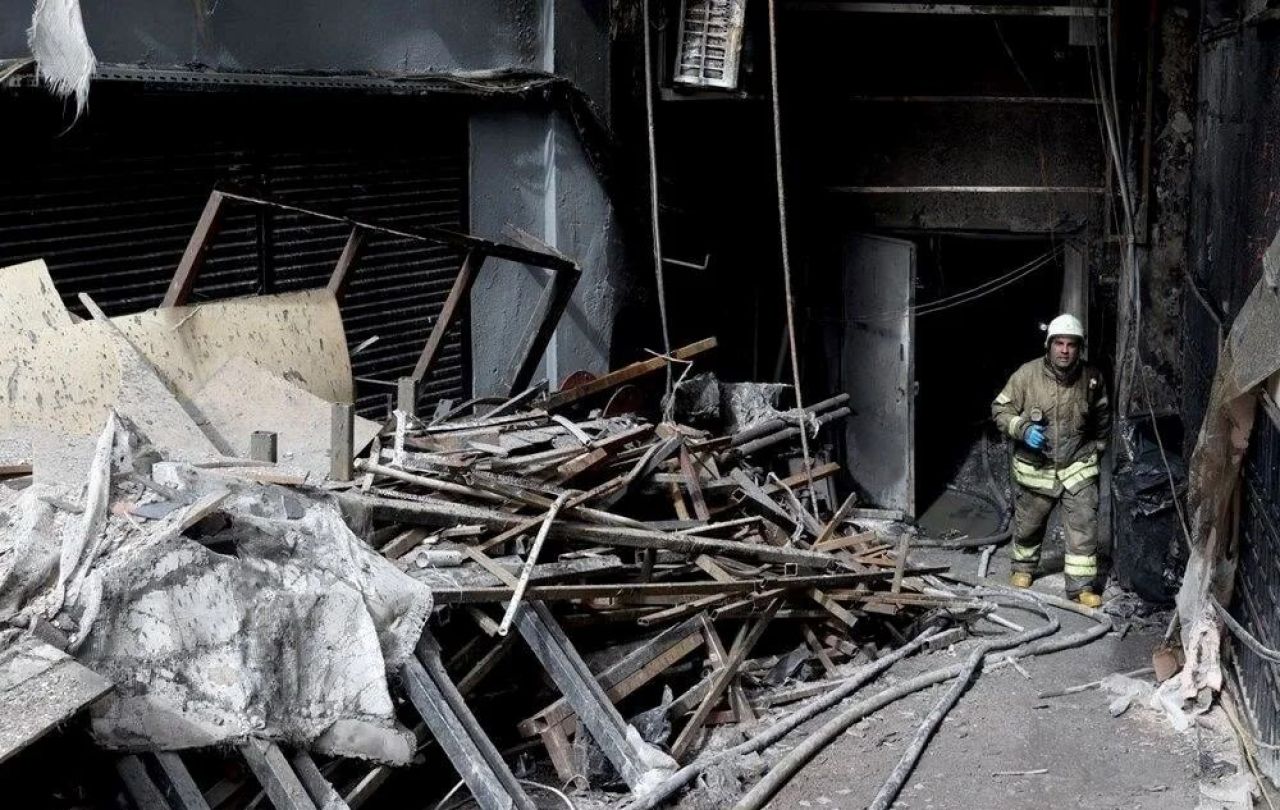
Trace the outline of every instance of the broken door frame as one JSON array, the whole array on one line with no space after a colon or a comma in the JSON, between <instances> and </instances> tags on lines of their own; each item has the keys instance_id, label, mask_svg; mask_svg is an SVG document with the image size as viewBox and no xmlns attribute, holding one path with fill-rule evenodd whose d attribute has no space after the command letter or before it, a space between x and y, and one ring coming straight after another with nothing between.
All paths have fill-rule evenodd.
<instances>
[{"instance_id":1,"label":"broken door frame","mask_svg":"<svg viewBox=\"0 0 1280 810\"><path fill-rule=\"evenodd\" d=\"M349 225L351 232L326 286L340 304L350 283L363 246L370 232L452 247L464 251L464 259L443 308L432 329L411 375L416 384L426 377L437 360L446 335L455 324L486 258L494 257L547 271L550 276L503 380L509 397L527 388L582 275L576 262L525 234L519 234L522 246L505 244L435 226L393 227L257 196L215 189L208 199L160 306L164 308L186 305L202 269L209 249L220 229L229 202L276 209Z\"/></svg>"}]
</instances>

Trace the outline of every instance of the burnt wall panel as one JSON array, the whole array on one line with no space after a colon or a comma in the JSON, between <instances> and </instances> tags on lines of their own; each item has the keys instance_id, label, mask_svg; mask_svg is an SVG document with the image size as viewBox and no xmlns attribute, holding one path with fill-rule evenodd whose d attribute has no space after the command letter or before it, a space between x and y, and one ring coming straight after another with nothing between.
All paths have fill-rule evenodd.
<instances>
[{"instance_id":1,"label":"burnt wall panel","mask_svg":"<svg viewBox=\"0 0 1280 810\"><path fill-rule=\"evenodd\" d=\"M1196 129L1197 148L1192 181L1190 271L1211 308L1222 314L1227 330L1262 273L1261 257L1280 225L1280 153L1275 144L1280 128L1280 89L1270 80L1280 68L1280 31L1273 25L1242 24L1212 27L1213 17L1202 20ZM1275 621L1280 605L1276 573L1280 560L1280 441L1273 406L1259 412L1245 465L1240 530L1241 542L1236 593L1231 609L1248 629L1270 647L1280 643ZM1244 696L1250 720L1263 742L1279 743L1280 690L1275 668L1236 644L1234 673ZM1200 355L1209 341L1216 340L1216 327L1209 318L1188 317L1183 343L1186 380L1182 415L1189 428L1201 423L1209 389L1204 380L1207 365ZM1274 752L1263 751L1263 764L1274 779L1280 772ZM1197 303L1187 303L1185 311L1191 313Z\"/></svg>"},{"instance_id":2,"label":"burnt wall panel","mask_svg":"<svg viewBox=\"0 0 1280 810\"><path fill-rule=\"evenodd\" d=\"M171 67L207 66L216 70L239 72L387 72L401 74L506 68L535 68L541 63L544 6L552 0L372 0L358 4L324 0L302 3L246 0L86 0L81 5L90 43L103 63ZM30 24L33 4L24 0L0 0L0 57L26 56L25 34Z\"/></svg>"},{"instance_id":3,"label":"burnt wall panel","mask_svg":"<svg viewBox=\"0 0 1280 810\"><path fill-rule=\"evenodd\" d=\"M68 129L60 107L34 91L0 97L5 117L27 123L0 134L6 158L0 176L0 266L43 257L69 307L81 312L76 293L88 292L110 315L136 311L158 305L211 190L218 186L262 192L288 202L409 228L426 225L466 230L468 139L463 112L411 99L368 98L353 94L165 93L139 87L102 88L86 116ZM376 236L368 241L341 309L352 349L375 336L377 340L353 357L362 412L381 414L396 378L411 370L461 262L455 251L413 240ZM192 294L193 301L324 286L349 234L345 226L302 215L232 205ZM470 389L465 323L453 331L423 397L462 397Z\"/></svg>"}]
</instances>

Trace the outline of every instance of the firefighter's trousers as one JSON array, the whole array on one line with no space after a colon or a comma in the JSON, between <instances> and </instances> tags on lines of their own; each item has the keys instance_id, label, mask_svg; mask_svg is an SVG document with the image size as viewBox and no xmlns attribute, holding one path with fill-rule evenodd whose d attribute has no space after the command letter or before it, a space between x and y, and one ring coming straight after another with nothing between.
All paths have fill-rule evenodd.
<instances>
[{"instance_id":1,"label":"firefighter's trousers","mask_svg":"<svg viewBox=\"0 0 1280 810\"><path fill-rule=\"evenodd\" d=\"M1085 588L1092 588L1098 573L1097 544L1099 491L1096 477L1073 493L1063 488L1058 496L1041 493L1015 483L1015 499L1012 568L1014 572L1035 574L1040 558L1042 543L1048 518L1055 505L1060 503L1065 542L1065 591L1072 598Z\"/></svg>"}]
</instances>

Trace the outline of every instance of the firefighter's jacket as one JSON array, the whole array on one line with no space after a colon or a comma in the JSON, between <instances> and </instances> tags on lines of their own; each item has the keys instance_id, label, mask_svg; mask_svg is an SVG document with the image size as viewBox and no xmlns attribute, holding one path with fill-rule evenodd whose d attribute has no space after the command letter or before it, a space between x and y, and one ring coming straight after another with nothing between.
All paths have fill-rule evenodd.
<instances>
[{"instance_id":1,"label":"firefighter's jacket","mask_svg":"<svg viewBox=\"0 0 1280 810\"><path fill-rule=\"evenodd\" d=\"M1077 372L1060 381L1046 357L1025 364L1016 370L992 404L992 414L997 426L1015 441L1013 472L1016 481L1029 489L1056 496L1065 488L1074 493L1099 475L1101 457L1110 438L1111 417L1105 382L1097 369L1082 365ZM1036 410L1040 410L1047 443L1039 450L1033 450L1022 440Z\"/></svg>"}]
</instances>

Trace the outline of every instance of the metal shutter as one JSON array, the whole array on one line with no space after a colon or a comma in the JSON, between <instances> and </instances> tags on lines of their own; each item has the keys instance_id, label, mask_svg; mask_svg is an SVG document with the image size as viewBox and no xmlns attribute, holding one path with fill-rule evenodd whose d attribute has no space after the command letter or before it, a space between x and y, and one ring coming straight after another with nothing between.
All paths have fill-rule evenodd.
<instances>
[{"instance_id":1,"label":"metal shutter","mask_svg":"<svg viewBox=\"0 0 1280 810\"><path fill-rule=\"evenodd\" d=\"M1240 547L1232 614L1263 644L1273 649L1280 647L1280 423L1280 413L1268 402L1259 403L1253 432L1245 459L1243 475L1240 522ZM1280 680L1277 666L1263 659L1242 643L1232 642L1233 663L1249 720L1260 742L1267 746L1280 745ZM1258 759L1262 768L1273 780L1280 776L1280 753L1274 747L1258 750Z\"/></svg>"},{"instance_id":2,"label":"metal shutter","mask_svg":"<svg viewBox=\"0 0 1280 810\"><path fill-rule=\"evenodd\" d=\"M177 93L112 86L96 92L88 115L68 131L60 108L32 92L0 98L8 122L24 121L0 136L0 266L43 257L68 305L79 312L78 292L88 292L111 315L157 306L210 191L217 184L238 184L290 202L389 223L467 229L467 132L464 114L417 99L363 97L349 93L268 93L260 91ZM357 378L392 382L411 371L462 260L454 251L439 246L373 235L366 243L342 309L351 348L376 335L378 341L352 358ZM193 293L193 301L323 286L345 243L347 228L295 214L260 212L232 205ZM469 381L464 323L452 332L432 377L424 383L424 399L467 396ZM395 388L358 382L360 412L380 416Z\"/></svg>"}]
</instances>

